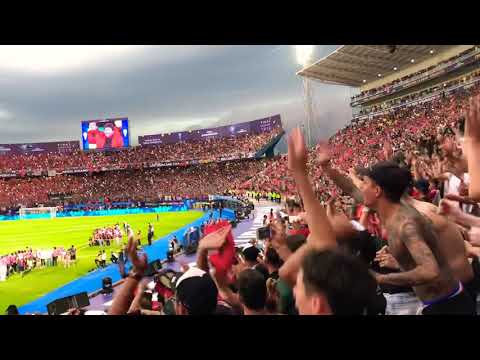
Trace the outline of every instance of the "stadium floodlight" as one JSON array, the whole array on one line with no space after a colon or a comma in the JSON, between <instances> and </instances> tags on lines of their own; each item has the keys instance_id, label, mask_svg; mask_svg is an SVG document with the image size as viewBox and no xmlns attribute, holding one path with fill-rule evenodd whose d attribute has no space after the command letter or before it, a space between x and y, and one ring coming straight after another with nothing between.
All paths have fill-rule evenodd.
<instances>
[{"instance_id":1,"label":"stadium floodlight","mask_svg":"<svg viewBox=\"0 0 480 360\"><path fill-rule=\"evenodd\" d=\"M366 79L365 80L364 78L363 83L366 83Z\"/></svg>"},{"instance_id":2,"label":"stadium floodlight","mask_svg":"<svg viewBox=\"0 0 480 360\"><path fill-rule=\"evenodd\" d=\"M298 64L304 67L309 64L310 61L313 55L314 49L314 45L296 45L295 47L296 55L296 59Z\"/></svg>"}]
</instances>

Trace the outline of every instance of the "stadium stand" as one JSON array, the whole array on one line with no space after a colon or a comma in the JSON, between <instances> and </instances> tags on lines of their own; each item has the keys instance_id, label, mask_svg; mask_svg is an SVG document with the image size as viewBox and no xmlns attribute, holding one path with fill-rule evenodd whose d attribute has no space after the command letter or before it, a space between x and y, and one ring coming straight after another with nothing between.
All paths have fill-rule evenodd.
<instances>
[{"instance_id":1,"label":"stadium stand","mask_svg":"<svg viewBox=\"0 0 480 360\"><path fill-rule=\"evenodd\" d=\"M149 263L137 255L134 239L130 239L129 250L132 266L107 309L108 314L168 315L269 315L273 314L396 315L476 314L478 305L480 240L480 85L478 81L478 48L474 46L398 45L393 52L385 46L352 45L342 47L325 58L301 70L299 74L322 82L361 87L359 96L352 98L352 106L358 106L350 123L326 141L307 150L300 128L290 133L288 154L266 159L250 159L158 169L130 169L119 172L56 176L41 194L23 196L26 203L48 199L48 192L70 192L74 201L83 202L103 197L118 201L128 200L145 201L167 196L200 197L214 193L228 193L241 197L274 199L271 193L282 193L285 202L265 213L258 213L257 239L244 247L239 248L227 221L209 221L203 229L195 259L189 266L177 266L171 278L161 271L151 285L142 281ZM11 206L10 193L20 197L46 181L20 178L4 181L1 202ZM244 151L258 150L280 133L273 133L260 139L240 140ZM228 142L208 149L232 149ZM127 186L115 187L122 177ZM204 153L193 153L195 158L204 158ZM397 66L403 70L396 76Z\"/></svg>"}]
</instances>

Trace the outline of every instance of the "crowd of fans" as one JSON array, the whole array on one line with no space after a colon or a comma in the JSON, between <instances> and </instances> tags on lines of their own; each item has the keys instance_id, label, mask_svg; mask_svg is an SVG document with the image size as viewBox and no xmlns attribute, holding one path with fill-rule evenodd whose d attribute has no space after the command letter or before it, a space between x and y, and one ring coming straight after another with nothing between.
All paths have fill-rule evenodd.
<instances>
[{"instance_id":1,"label":"crowd of fans","mask_svg":"<svg viewBox=\"0 0 480 360\"><path fill-rule=\"evenodd\" d=\"M51 200L49 194L68 194L69 198L63 205L80 203L101 202L109 203L117 201L159 201L170 199L200 198L207 194L217 194L238 186L265 167L269 160L243 160L178 167L137 170L112 171L89 174L59 175L50 177L0 179L0 206L11 207L21 204L28 207L38 204L55 205L56 201Z\"/></svg>"},{"instance_id":2,"label":"crowd of fans","mask_svg":"<svg viewBox=\"0 0 480 360\"><path fill-rule=\"evenodd\" d=\"M398 108L386 114L363 120L352 122L334 135L329 141L334 165L345 174L357 167L367 166L378 161L385 160L385 152L383 146L387 143L404 158L410 158L416 155L427 153L430 157L439 150L439 140L446 134L454 135L455 125L468 106L468 100L480 92L480 86L476 85L467 89L462 88L447 96L413 106ZM296 195L296 186L294 180L288 171L287 156L281 156L247 182L241 186L246 189L252 189L262 192L273 190L278 191L288 197ZM319 198L323 201L327 201L330 195L339 194L340 190L331 179L323 175L323 170L317 163L316 154L323 144L319 144L309 152L309 174ZM339 199L346 205L352 202L347 197L339 195Z\"/></svg>"},{"instance_id":3,"label":"crowd of fans","mask_svg":"<svg viewBox=\"0 0 480 360\"><path fill-rule=\"evenodd\" d=\"M129 254L133 266L115 297L109 314L180 315L214 315L333 314L337 315L420 314L426 315L477 314L477 297L480 290L480 219L477 215L480 198L480 95L464 93L461 97L441 101L416 110L408 109L388 120L351 126L338 134L329 143L320 143L309 156L300 128L290 133L286 172L294 181L300 200L288 199L283 215L270 212L264 222L269 225L270 235L242 249L235 249L230 224L221 222L210 224L199 244L196 267L187 267L169 277L168 295L160 287L148 288L144 276L148 262L146 257L136 255L134 238L129 240ZM339 194L329 193L328 188L320 188L330 198L323 204L318 200L308 170L309 164L322 170L321 177L330 179L339 190ZM356 211L344 212L337 199L340 194L351 198ZM348 147L360 150L343 158L339 149L353 141ZM374 140L363 142L364 136ZM272 165L279 169L280 161Z\"/></svg>"},{"instance_id":4,"label":"crowd of fans","mask_svg":"<svg viewBox=\"0 0 480 360\"><path fill-rule=\"evenodd\" d=\"M277 127L271 131L257 134L241 135L233 137L207 139L200 141L185 141L168 144L139 147L107 152L74 152L70 153L60 152L54 152L35 154L13 154L0 156L0 172L6 173L15 171L20 175L26 175L30 172L54 170L59 173L70 170L83 169L90 171L97 171L103 168L128 169L139 169L153 166L158 162L197 160L202 161L216 161L222 158L233 159L252 157L282 131L281 127Z\"/></svg>"},{"instance_id":5,"label":"crowd of fans","mask_svg":"<svg viewBox=\"0 0 480 360\"><path fill-rule=\"evenodd\" d=\"M67 268L76 263L76 248L72 245L70 248L66 249L62 247L55 247L48 249L36 249L28 248L24 250L16 251L6 255L0 256L0 281L5 281L7 277L16 274L20 274L23 276L30 271L37 268L40 269L54 266L58 266L59 263Z\"/></svg>"},{"instance_id":6,"label":"crowd of fans","mask_svg":"<svg viewBox=\"0 0 480 360\"><path fill-rule=\"evenodd\" d=\"M197 251L196 267L183 266L180 273L158 273L152 289L147 285L151 280L146 276L148 261L146 255L137 253L138 242L132 232L125 250L131 265L120 289L116 292L109 314L182 315L264 315L291 314L310 315L331 314L338 315L421 314L425 315L462 314L477 314L477 298L480 291L480 102L479 87L461 88L452 94L413 106L397 108L387 114L362 121L355 121L308 152L300 129L293 129L288 140L288 155L265 161L240 161L174 168L124 172L108 172L69 178L64 183L77 179L77 199L106 197L116 199L126 197L157 198L166 192L189 196L233 190L236 194L254 197L260 194L281 193L287 198L283 212L276 214L271 211L264 221L270 234L241 249L236 248L230 224L224 221L212 221L204 229Z\"/></svg>"},{"instance_id":7,"label":"crowd of fans","mask_svg":"<svg viewBox=\"0 0 480 360\"><path fill-rule=\"evenodd\" d=\"M388 111L391 108L403 106L410 103L430 97L437 96L443 96L451 91L455 91L456 88L471 84L478 87L478 81L480 76L480 72L476 70L476 72L454 79L445 82L417 92L411 93L407 95L389 100L383 102L369 107L363 107L356 117Z\"/></svg>"},{"instance_id":8,"label":"crowd of fans","mask_svg":"<svg viewBox=\"0 0 480 360\"><path fill-rule=\"evenodd\" d=\"M455 63L460 58L468 54L478 52L477 47L472 47L452 57L429 67L395 80L379 87L363 91L359 94L352 97L351 102L362 100L378 94L387 94L393 91L400 86L407 86L419 81L425 81L434 73L446 67Z\"/></svg>"}]
</instances>

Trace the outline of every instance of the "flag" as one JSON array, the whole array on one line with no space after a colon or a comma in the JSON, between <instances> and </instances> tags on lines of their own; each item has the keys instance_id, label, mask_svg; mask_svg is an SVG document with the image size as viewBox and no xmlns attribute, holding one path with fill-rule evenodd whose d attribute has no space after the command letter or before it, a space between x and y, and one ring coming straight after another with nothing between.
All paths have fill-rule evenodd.
<instances>
[{"instance_id":1,"label":"flag","mask_svg":"<svg viewBox=\"0 0 480 360\"><path fill-rule=\"evenodd\" d=\"M218 253L210 255L209 259L211 264L215 267L216 272L224 276L226 276L230 270L234 263L235 255L235 246L234 239L231 229L227 236L226 241ZM210 224L205 227L205 234L207 234L229 225L228 221L222 221L216 224Z\"/></svg>"}]
</instances>

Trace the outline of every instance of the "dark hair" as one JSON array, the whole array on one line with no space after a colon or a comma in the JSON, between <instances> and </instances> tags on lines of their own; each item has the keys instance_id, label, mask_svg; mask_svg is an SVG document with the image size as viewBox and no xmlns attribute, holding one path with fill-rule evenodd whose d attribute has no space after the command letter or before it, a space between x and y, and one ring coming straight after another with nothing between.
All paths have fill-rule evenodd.
<instances>
[{"instance_id":1,"label":"dark hair","mask_svg":"<svg viewBox=\"0 0 480 360\"><path fill-rule=\"evenodd\" d=\"M256 262L257 260L257 258L260 252L255 246L252 246L245 249L244 249L242 253L246 261L252 262Z\"/></svg>"},{"instance_id":2,"label":"dark hair","mask_svg":"<svg viewBox=\"0 0 480 360\"><path fill-rule=\"evenodd\" d=\"M254 271L255 270L262 274L263 277L264 275L265 281L267 280L269 276L269 272L267 268L264 264L260 263L254 267Z\"/></svg>"},{"instance_id":3,"label":"dark hair","mask_svg":"<svg viewBox=\"0 0 480 360\"><path fill-rule=\"evenodd\" d=\"M293 235L288 235L286 238L286 244L290 251L293 253L299 249L302 245L306 243L306 238L304 235L300 234L297 234Z\"/></svg>"},{"instance_id":4,"label":"dark hair","mask_svg":"<svg viewBox=\"0 0 480 360\"><path fill-rule=\"evenodd\" d=\"M386 198L392 202L399 203L401 198L408 188L413 185L413 178L411 172L407 169L399 167L398 164L391 161L383 161L385 162L380 162L366 169L360 170L359 174L363 176L367 176L375 182L382 190Z\"/></svg>"},{"instance_id":5,"label":"dark hair","mask_svg":"<svg viewBox=\"0 0 480 360\"><path fill-rule=\"evenodd\" d=\"M152 310L152 293L147 292L143 292L143 293L140 299L140 306L142 309L151 310Z\"/></svg>"},{"instance_id":6,"label":"dark hair","mask_svg":"<svg viewBox=\"0 0 480 360\"><path fill-rule=\"evenodd\" d=\"M252 310L260 310L264 309L267 297L266 281L263 275L258 271L251 269L246 269L240 273L237 282L238 289L239 295L240 300L245 307Z\"/></svg>"},{"instance_id":7,"label":"dark hair","mask_svg":"<svg viewBox=\"0 0 480 360\"><path fill-rule=\"evenodd\" d=\"M9 305L7 309L6 310L6 315L19 315L19 313L18 309L16 305Z\"/></svg>"},{"instance_id":8,"label":"dark hair","mask_svg":"<svg viewBox=\"0 0 480 360\"><path fill-rule=\"evenodd\" d=\"M266 252L265 255L265 261L269 264L276 268L280 268L283 264L283 262L282 260L275 249L270 247Z\"/></svg>"},{"instance_id":9,"label":"dark hair","mask_svg":"<svg viewBox=\"0 0 480 360\"><path fill-rule=\"evenodd\" d=\"M365 314L376 295L376 280L369 274L367 266L353 256L334 251L313 251L306 256L302 264L303 277L306 293L323 293L326 297L333 314L338 315L360 315Z\"/></svg>"}]
</instances>

